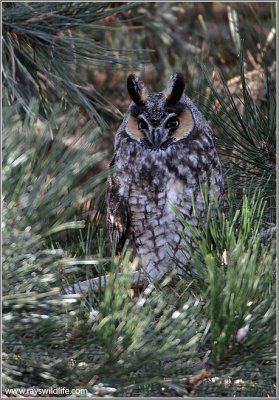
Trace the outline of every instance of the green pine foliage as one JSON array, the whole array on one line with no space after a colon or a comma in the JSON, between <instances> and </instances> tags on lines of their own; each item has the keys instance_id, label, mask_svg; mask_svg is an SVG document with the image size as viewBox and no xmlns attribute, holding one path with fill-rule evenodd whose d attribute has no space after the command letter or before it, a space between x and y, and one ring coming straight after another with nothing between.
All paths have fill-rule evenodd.
<instances>
[{"instance_id":1,"label":"green pine foliage","mask_svg":"<svg viewBox=\"0 0 279 400\"><path fill-rule=\"evenodd\" d=\"M221 76L222 88L221 93L217 91L210 78L207 68L203 65L203 70L211 90L212 102L208 114L213 126L217 139L217 144L221 157L223 154L223 167L227 175L227 180L235 191L242 188L252 189L260 187L264 190L263 194L268 202L268 207L266 211L266 222L274 227L276 220L276 200L275 196L276 184L276 93L275 82L270 79L270 74L266 67L261 73L261 80L266 96L265 102L257 102L253 97L245 78L245 62L242 48L240 56L239 67L241 90L241 97L231 94L225 78Z\"/></svg>"},{"instance_id":2,"label":"green pine foliage","mask_svg":"<svg viewBox=\"0 0 279 400\"><path fill-rule=\"evenodd\" d=\"M3 7L3 217L3 293L2 297L3 325L3 394L13 388L36 389L65 387L69 389L86 389L89 396L246 397L272 397L276 395L276 298L275 275L276 270L275 231L275 155L276 107L274 82L270 72L273 49L264 32L253 27L253 19L261 18L271 32L276 23L269 4L265 9L267 17L259 17L252 6L230 4L222 8L233 22L230 28L231 42L222 43L210 32L219 6L200 3L116 3L5 3ZM164 75L183 65L190 80L189 92L211 123L221 158L226 187L225 206L220 210L215 199L209 201L204 187L206 215L198 227L189 226L177 211L177 219L193 233L190 243L182 234L182 250L191 255L191 265L172 259L182 270L158 285L150 285L132 295L130 289L130 275L138 266L138 260L132 258L128 245L117 258L106 234L104 200L107 171L104 167L110 156L111 132L103 130L105 117L114 126L115 120L110 102L119 105L122 100L120 86L106 86L92 97L82 90L89 68L108 73L108 82L112 82L115 72L112 66L119 66L118 71L139 63L143 54L151 58L159 77L155 85L160 86ZM250 88L246 72L250 61L244 46L240 47L244 36L252 55L261 66L264 98L256 99ZM107 274L110 278L105 287L89 285L87 293L65 294L72 284ZM208 72L213 61L205 62L214 47L214 61L222 70L221 85L217 86ZM240 86L236 95L227 80L238 74ZM199 82L193 79L201 62L203 75ZM128 34L120 35L118 30L107 30L107 17L111 28L122 28ZM126 51L135 47L139 52L132 55ZM181 25L187 15L189 26Z\"/></svg>"},{"instance_id":3,"label":"green pine foliage","mask_svg":"<svg viewBox=\"0 0 279 400\"><path fill-rule=\"evenodd\" d=\"M133 8L133 4L120 4L115 8L113 3L56 2L52 3L46 2L25 2L21 3L13 2L3 2L3 83L8 88L9 102L19 101L24 111L29 113L29 102L32 97L40 98L40 116L47 118L53 108L53 104L61 99L67 104L74 105L81 105L103 128L108 126L99 110L111 112L108 102L95 90L89 95L81 73L82 65L88 65L98 69L104 65L123 65L131 64L131 59L128 53L116 52L109 48L108 44L100 42L100 32L104 27L101 21L115 14L124 12Z\"/></svg>"},{"instance_id":4,"label":"green pine foliage","mask_svg":"<svg viewBox=\"0 0 279 400\"><path fill-rule=\"evenodd\" d=\"M258 191L250 198L244 193L240 209L230 209L227 215L220 211L217 205L211 202L206 203L207 214L206 224L202 223L196 228L187 225L183 217L178 215L182 225L192 231L192 237L195 243L187 243L181 231L184 242L185 251L190 251L194 266L194 270L185 269L189 281L189 289L203 298L204 307L210 317L211 332L210 337L212 349L212 359L218 365L222 365L227 358L233 358L238 351L243 340L243 344L241 349L243 358L258 360L267 357L271 360L275 357L274 339L276 330L275 323L276 314L275 295L275 272L276 268L275 249L275 240L262 241L260 235L265 205L262 192ZM239 339L237 334L243 327L243 339ZM254 349L260 342L262 351ZM270 329L266 331L266 325L270 322Z\"/></svg>"}]
</instances>

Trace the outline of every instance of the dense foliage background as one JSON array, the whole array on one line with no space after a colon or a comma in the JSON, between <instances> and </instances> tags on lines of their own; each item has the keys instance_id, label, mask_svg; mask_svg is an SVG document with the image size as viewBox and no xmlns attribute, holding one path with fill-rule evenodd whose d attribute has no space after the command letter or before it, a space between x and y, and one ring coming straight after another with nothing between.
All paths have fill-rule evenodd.
<instances>
[{"instance_id":1,"label":"dense foliage background","mask_svg":"<svg viewBox=\"0 0 279 400\"><path fill-rule=\"evenodd\" d=\"M85 389L90 396L276 396L275 325L275 212L276 148L275 48L276 34L275 3L202 3L156 2L146 3L2 2L3 84L3 281L3 396L8 396L10 388L32 389L66 387L72 389ZM222 163L226 186L225 212L212 213L208 204L208 224L193 233L197 246L193 252L196 273L187 271L176 279L176 284L169 285L167 280L158 286L149 286L141 293L130 294L130 274L138 266L126 247L118 258L106 234L104 201L108 162L113 152L113 136L130 101L126 91L126 76L137 70L153 91L162 90L173 71L181 71L186 79L186 91L209 121L214 131L216 144ZM67 288L74 284L86 287L85 280L111 274L107 286L89 284L83 293L71 293Z\"/></svg>"}]
</instances>

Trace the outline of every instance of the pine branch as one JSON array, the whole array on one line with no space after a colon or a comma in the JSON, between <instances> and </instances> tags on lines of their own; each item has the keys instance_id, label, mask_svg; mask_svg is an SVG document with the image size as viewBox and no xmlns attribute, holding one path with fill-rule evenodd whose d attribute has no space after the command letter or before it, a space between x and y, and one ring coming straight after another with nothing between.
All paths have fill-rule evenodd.
<instances>
[{"instance_id":1,"label":"pine branch","mask_svg":"<svg viewBox=\"0 0 279 400\"><path fill-rule=\"evenodd\" d=\"M28 106L32 97L41 98L40 115L45 118L49 116L54 103L63 99L70 105L81 105L102 128L106 127L106 123L100 114L100 110L105 109L109 110L109 103L95 90L91 99L80 87L85 83L79 73L83 65L91 65L94 69L103 65L112 66L123 65L127 66L134 62L127 53L113 50L100 43L98 36L108 25L103 23L110 15L120 15L136 6L136 3L116 5L112 3L75 3L71 2L53 3L19 3L3 3L3 84L8 90L10 105L16 100L20 102L25 112L29 112Z\"/></svg>"},{"instance_id":2,"label":"pine branch","mask_svg":"<svg viewBox=\"0 0 279 400\"><path fill-rule=\"evenodd\" d=\"M214 130L216 134L217 146L222 156L223 168L231 185L235 188L262 188L269 203L267 218L268 223L275 223L275 215L272 210L275 210L276 155L276 120L275 113L276 107L274 83L266 65L256 76L266 93L266 101L259 103L253 96L247 81L247 75L245 69L244 51L242 46L239 62L240 70L239 83L239 97L232 94L225 78L220 75L220 82L221 88L214 85L205 66L202 68L210 87L212 95L212 104L209 117L212 121ZM250 81L251 86L254 81Z\"/></svg>"}]
</instances>

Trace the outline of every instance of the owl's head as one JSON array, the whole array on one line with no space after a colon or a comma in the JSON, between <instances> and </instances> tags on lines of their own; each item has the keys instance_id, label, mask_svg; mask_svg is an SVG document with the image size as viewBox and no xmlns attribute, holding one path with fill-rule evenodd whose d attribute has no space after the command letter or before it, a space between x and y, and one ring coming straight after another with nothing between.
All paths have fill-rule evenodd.
<instances>
[{"instance_id":1,"label":"owl's head","mask_svg":"<svg viewBox=\"0 0 279 400\"><path fill-rule=\"evenodd\" d=\"M134 75L130 75L127 80L127 86L129 94L133 102L130 106L128 116L126 128L126 133L133 139L154 150L163 149L167 148L176 142L186 138L190 134L194 128L194 119L190 109L182 96L184 91L185 84L182 75L177 73L171 76L166 88L163 92L153 93L148 93L144 84L139 78Z\"/></svg>"}]
</instances>

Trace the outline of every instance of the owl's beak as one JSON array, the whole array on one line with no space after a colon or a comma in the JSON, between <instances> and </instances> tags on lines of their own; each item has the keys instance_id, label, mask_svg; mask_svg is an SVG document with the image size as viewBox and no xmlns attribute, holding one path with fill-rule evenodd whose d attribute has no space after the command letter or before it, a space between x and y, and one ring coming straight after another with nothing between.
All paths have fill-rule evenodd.
<instances>
[{"instance_id":1,"label":"owl's beak","mask_svg":"<svg viewBox=\"0 0 279 400\"><path fill-rule=\"evenodd\" d=\"M164 132L166 131L160 127L156 127L158 128L151 128L148 134L148 138L147 139L150 143L155 149L159 149L163 143L167 140L168 134L168 132Z\"/></svg>"}]
</instances>

